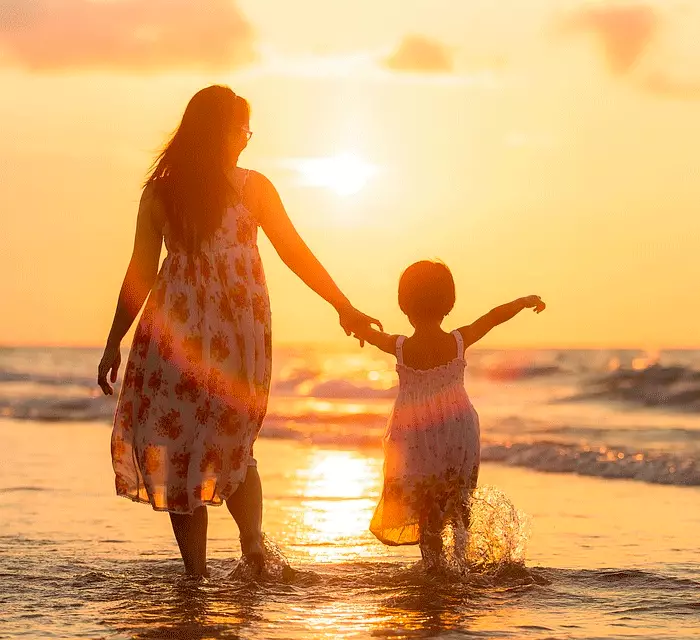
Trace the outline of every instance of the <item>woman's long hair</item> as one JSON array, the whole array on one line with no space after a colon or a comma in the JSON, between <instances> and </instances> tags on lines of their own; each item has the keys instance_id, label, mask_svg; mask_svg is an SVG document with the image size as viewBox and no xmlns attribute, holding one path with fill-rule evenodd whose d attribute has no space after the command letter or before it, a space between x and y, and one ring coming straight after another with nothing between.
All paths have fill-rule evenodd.
<instances>
[{"instance_id":1,"label":"woman's long hair","mask_svg":"<svg viewBox=\"0 0 700 640\"><path fill-rule=\"evenodd\" d=\"M207 240L221 224L224 211L231 201L239 199L226 174L235 160L232 144L236 131L247 125L249 118L249 106L246 100L236 95L229 87L214 85L201 90L192 97L186 108L180 125L153 164L145 186L152 185L163 204L170 236L178 248L190 253L199 251L203 241Z\"/></svg>"}]
</instances>

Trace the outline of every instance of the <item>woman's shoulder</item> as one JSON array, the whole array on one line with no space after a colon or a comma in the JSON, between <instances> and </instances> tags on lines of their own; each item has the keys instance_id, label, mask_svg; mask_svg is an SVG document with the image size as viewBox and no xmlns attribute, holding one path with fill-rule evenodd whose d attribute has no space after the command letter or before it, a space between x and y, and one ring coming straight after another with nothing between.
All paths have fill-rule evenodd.
<instances>
[{"instance_id":1,"label":"woman's shoulder","mask_svg":"<svg viewBox=\"0 0 700 640\"><path fill-rule=\"evenodd\" d=\"M270 189L274 189L274 186L270 179L264 174L254 169L242 169L245 173L246 185L261 192L264 192Z\"/></svg>"},{"instance_id":2,"label":"woman's shoulder","mask_svg":"<svg viewBox=\"0 0 700 640\"><path fill-rule=\"evenodd\" d=\"M232 175L232 181L238 188L242 194L248 194L249 200L253 200L257 206L261 203L272 195L277 193L275 188L270 179L265 175L257 170L240 167L236 167L235 172L235 177Z\"/></svg>"},{"instance_id":3,"label":"woman's shoulder","mask_svg":"<svg viewBox=\"0 0 700 640\"><path fill-rule=\"evenodd\" d=\"M279 219L280 215L284 213L284 207L280 196L277 190L269 178L262 173L252 169L246 169L247 174L246 181L246 185L243 191L243 201L249 203L245 206L254 216L257 220L259 224L263 225L269 220Z\"/></svg>"},{"instance_id":4,"label":"woman's shoulder","mask_svg":"<svg viewBox=\"0 0 700 640\"><path fill-rule=\"evenodd\" d=\"M139 209L143 215L147 216L155 228L162 230L165 224L166 219L166 215L164 203L164 186L161 180L149 180L145 185L142 191Z\"/></svg>"}]
</instances>

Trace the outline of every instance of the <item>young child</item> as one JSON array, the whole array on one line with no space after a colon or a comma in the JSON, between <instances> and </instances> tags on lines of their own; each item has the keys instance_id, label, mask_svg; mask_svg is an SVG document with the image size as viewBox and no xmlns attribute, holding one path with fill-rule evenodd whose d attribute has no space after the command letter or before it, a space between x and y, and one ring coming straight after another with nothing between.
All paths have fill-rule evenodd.
<instances>
[{"instance_id":1,"label":"young child","mask_svg":"<svg viewBox=\"0 0 700 640\"><path fill-rule=\"evenodd\" d=\"M401 276L398 293L399 306L415 329L411 337L391 335L369 328L355 336L397 357L399 391L384 437L384 486L382 495L371 522L370 531L387 546L419 544L426 568L434 568L442 555L442 531L449 522L462 532L462 554L466 549L466 534L469 524L469 498L477 483L480 459L479 419L464 388L465 349L479 340L495 327L511 319L523 309L531 308L539 314L546 306L536 295L522 298L495 308L471 324L447 334L440 325L455 304L455 285L450 271L443 263L420 261L408 267Z\"/></svg>"}]
</instances>

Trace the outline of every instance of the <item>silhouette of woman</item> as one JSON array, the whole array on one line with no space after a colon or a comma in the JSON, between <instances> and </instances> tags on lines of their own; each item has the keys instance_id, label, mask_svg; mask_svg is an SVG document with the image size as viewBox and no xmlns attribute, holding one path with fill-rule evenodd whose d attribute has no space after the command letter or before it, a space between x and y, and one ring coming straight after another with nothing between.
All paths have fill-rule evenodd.
<instances>
[{"instance_id":1,"label":"silhouette of woman","mask_svg":"<svg viewBox=\"0 0 700 640\"><path fill-rule=\"evenodd\" d=\"M272 183L259 173L236 166L250 138L248 103L226 86L211 86L196 93L187 106L180 125L155 162L144 188L139 207L133 254L122 285L112 326L98 370L98 383L105 394L112 394L120 363L120 343L148 297L133 340L116 409L111 448L117 494L170 513L172 527L188 574L206 575L207 506L225 503L239 527L242 552L260 567L262 563L262 490L252 450L266 412L271 372L270 308L264 273L256 242L260 225L287 266L338 311L340 323L347 335L380 323L354 308L295 230ZM159 272L158 266L163 239L168 253Z\"/></svg>"}]
</instances>

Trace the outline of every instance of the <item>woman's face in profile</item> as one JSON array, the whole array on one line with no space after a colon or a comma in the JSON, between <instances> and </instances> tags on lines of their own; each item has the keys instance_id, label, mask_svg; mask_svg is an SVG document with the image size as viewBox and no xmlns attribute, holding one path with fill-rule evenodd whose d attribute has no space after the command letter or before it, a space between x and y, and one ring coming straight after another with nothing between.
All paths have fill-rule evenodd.
<instances>
[{"instance_id":1,"label":"woman's face in profile","mask_svg":"<svg viewBox=\"0 0 700 640\"><path fill-rule=\"evenodd\" d=\"M251 135L248 120L243 125L237 126L231 131L230 142L230 147L232 156L237 159L241 152L247 147L248 141Z\"/></svg>"}]
</instances>

